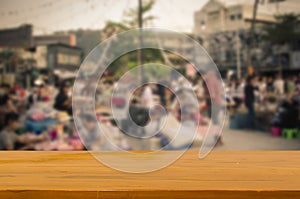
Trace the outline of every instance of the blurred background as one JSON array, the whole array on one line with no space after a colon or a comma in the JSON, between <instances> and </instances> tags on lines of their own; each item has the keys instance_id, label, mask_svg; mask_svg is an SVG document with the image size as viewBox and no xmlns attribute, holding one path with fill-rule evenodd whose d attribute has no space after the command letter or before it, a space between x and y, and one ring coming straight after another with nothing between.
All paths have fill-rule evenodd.
<instances>
[{"instance_id":1,"label":"blurred background","mask_svg":"<svg viewBox=\"0 0 300 199\"><path fill-rule=\"evenodd\" d=\"M135 28L148 27L158 27L172 30L185 34L201 44L216 64L223 80L214 80L225 88L226 93L222 97L227 100L222 106L227 108L227 116L222 135L216 138L216 150L300 150L299 98L300 94L300 5L298 0L188 0L121 0L117 1L81 0L74 1L68 0L55 1L51 0L0 0L0 84L0 150L24 149L33 150L81 150L85 149L79 137L77 129L72 118L72 88L79 68L82 62L95 46L115 34ZM183 143L190 144L192 149L199 147L210 124L211 98L208 94L211 90L205 81L212 77L199 74L193 65L174 53L159 50L147 49L142 51L134 51L119 58L111 64L98 83L96 101L97 119L108 126L122 149L157 149L171 140L164 134L146 143L138 141L130 141L118 130L104 99L112 91L120 77L127 71L142 63L155 62L173 67L188 79L198 99L197 115L184 117L200 124L198 143ZM186 122L179 119L174 94L164 87L157 85L148 85L135 92L134 105L142 116L149 114L148 104L150 100L162 105L174 115L174 124ZM176 33L166 32L158 38L163 45L188 55L188 59L197 62L198 58L193 45L177 38ZM170 74L170 87L187 95L190 92L174 74ZM110 102L120 107L124 101L121 95ZM97 138L96 148L102 144L101 136ZM86 125L91 126L88 115L85 115ZM148 78L149 74L140 73L141 79ZM88 85L83 85L84 91L88 92Z\"/></svg>"}]
</instances>

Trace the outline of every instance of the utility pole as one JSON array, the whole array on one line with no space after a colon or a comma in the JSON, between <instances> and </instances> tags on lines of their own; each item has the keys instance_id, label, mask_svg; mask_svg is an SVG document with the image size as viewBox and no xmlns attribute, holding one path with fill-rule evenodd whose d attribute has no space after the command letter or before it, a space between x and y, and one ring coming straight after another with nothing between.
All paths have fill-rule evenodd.
<instances>
[{"instance_id":1,"label":"utility pole","mask_svg":"<svg viewBox=\"0 0 300 199\"><path fill-rule=\"evenodd\" d=\"M283 69L282 67L283 67L281 63L280 47L277 45L276 48L276 52L278 65L279 71L279 76L282 77L282 73ZM281 1L277 0L276 3L276 15L280 14L279 13L279 2Z\"/></svg>"},{"instance_id":2,"label":"utility pole","mask_svg":"<svg viewBox=\"0 0 300 199\"><path fill-rule=\"evenodd\" d=\"M237 29L236 34L236 56L237 72L237 78L240 79L241 77L241 67L240 52L240 42L239 33L239 29Z\"/></svg>"},{"instance_id":3,"label":"utility pole","mask_svg":"<svg viewBox=\"0 0 300 199\"><path fill-rule=\"evenodd\" d=\"M253 14L251 26L249 38L249 42L247 50L247 68L252 67L251 52L253 45L253 39L252 39L254 34L256 18L258 6L259 0L255 0L253 10Z\"/></svg>"},{"instance_id":4,"label":"utility pole","mask_svg":"<svg viewBox=\"0 0 300 199\"><path fill-rule=\"evenodd\" d=\"M236 57L237 73L237 78L240 79L241 77L241 49L240 34L240 30L244 28L244 21L242 21L242 19L238 21L238 26L235 33L236 33Z\"/></svg>"},{"instance_id":5,"label":"utility pole","mask_svg":"<svg viewBox=\"0 0 300 199\"><path fill-rule=\"evenodd\" d=\"M2 82L0 83L6 83L5 80L7 68L5 61L3 64L2 72L3 70L2 75Z\"/></svg>"},{"instance_id":6,"label":"utility pole","mask_svg":"<svg viewBox=\"0 0 300 199\"><path fill-rule=\"evenodd\" d=\"M143 38L142 34L143 30L142 31L143 26L142 5L142 0L138 0L138 18L139 34L139 41L138 58L138 64L140 67L140 73L141 83L144 83L145 80L144 75L144 70L142 64L143 66L143 52L141 48L143 47Z\"/></svg>"}]
</instances>

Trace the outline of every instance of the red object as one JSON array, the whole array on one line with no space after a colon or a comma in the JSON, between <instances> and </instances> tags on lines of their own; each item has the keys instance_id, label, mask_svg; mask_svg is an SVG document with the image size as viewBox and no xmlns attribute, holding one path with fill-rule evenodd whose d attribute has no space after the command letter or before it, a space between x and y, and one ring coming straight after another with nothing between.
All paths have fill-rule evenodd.
<instances>
[{"instance_id":1,"label":"red object","mask_svg":"<svg viewBox=\"0 0 300 199\"><path fill-rule=\"evenodd\" d=\"M43 121L46 117L45 113L44 113L40 111L37 111L31 114L31 119L35 121Z\"/></svg>"},{"instance_id":2,"label":"red object","mask_svg":"<svg viewBox=\"0 0 300 199\"><path fill-rule=\"evenodd\" d=\"M84 148L82 143L79 137L70 137L69 140L70 143L73 148L73 150L82 150Z\"/></svg>"},{"instance_id":3,"label":"red object","mask_svg":"<svg viewBox=\"0 0 300 199\"><path fill-rule=\"evenodd\" d=\"M126 103L126 100L123 98L112 98L112 100L111 100L113 105L114 105L118 107L124 107Z\"/></svg>"},{"instance_id":4,"label":"red object","mask_svg":"<svg viewBox=\"0 0 300 199\"><path fill-rule=\"evenodd\" d=\"M270 132L271 130L271 134L275 137L279 137L281 134L281 128L277 127L271 127Z\"/></svg>"},{"instance_id":5,"label":"red object","mask_svg":"<svg viewBox=\"0 0 300 199\"><path fill-rule=\"evenodd\" d=\"M209 107L205 104L201 106L200 109L200 110L204 111L202 110L207 110L208 108Z\"/></svg>"},{"instance_id":6,"label":"red object","mask_svg":"<svg viewBox=\"0 0 300 199\"><path fill-rule=\"evenodd\" d=\"M20 97L23 98L24 98L26 94L25 90L22 89L20 92Z\"/></svg>"}]
</instances>

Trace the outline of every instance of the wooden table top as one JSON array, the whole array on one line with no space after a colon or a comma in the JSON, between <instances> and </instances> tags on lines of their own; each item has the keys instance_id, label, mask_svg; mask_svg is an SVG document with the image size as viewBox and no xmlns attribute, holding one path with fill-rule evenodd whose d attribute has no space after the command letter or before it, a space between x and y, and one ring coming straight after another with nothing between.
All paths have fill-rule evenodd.
<instances>
[{"instance_id":1,"label":"wooden table top","mask_svg":"<svg viewBox=\"0 0 300 199\"><path fill-rule=\"evenodd\" d=\"M243 198L300 198L300 151L214 151L204 159L198 159L198 151L187 151L178 161L166 168L151 173L139 174L124 173L108 168L100 163L88 152L60 152L12 151L1 151L0 156L0 198L64 198L68 197L77 198L197 198L239 198L243 195ZM121 154L117 152L110 152L117 156Z\"/></svg>"}]
</instances>

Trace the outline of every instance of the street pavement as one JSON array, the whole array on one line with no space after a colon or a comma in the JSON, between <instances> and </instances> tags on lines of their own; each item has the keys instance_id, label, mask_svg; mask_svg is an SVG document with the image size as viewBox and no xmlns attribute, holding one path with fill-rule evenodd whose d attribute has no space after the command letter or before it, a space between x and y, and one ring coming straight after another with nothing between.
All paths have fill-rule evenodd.
<instances>
[{"instance_id":1,"label":"street pavement","mask_svg":"<svg viewBox=\"0 0 300 199\"><path fill-rule=\"evenodd\" d=\"M271 134L267 132L244 130L235 130L229 129L228 125L226 125L223 130L223 134L222 134L224 145L215 148L215 150L300 150L300 139L295 138L290 140L282 137L274 137L270 135Z\"/></svg>"},{"instance_id":2,"label":"street pavement","mask_svg":"<svg viewBox=\"0 0 300 199\"><path fill-rule=\"evenodd\" d=\"M300 139L295 138L293 139L288 139L281 137L276 137L272 136L269 132L265 132L252 130L233 130L228 127L228 119L222 131L222 139L224 144L221 146L215 147L214 150L300 150ZM150 145L154 145L157 149L161 147L155 145L159 145L159 139L152 139L151 142L134 139L127 136L127 141L129 145L135 150L142 150L149 149ZM201 126L201 131L206 132L208 127L209 126ZM200 145L196 145L198 146L194 146L189 150L199 150Z\"/></svg>"}]
</instances>

